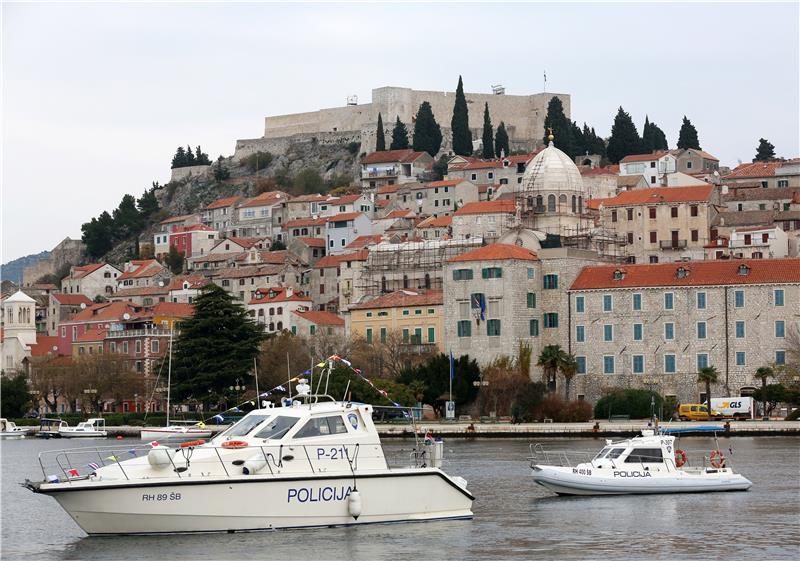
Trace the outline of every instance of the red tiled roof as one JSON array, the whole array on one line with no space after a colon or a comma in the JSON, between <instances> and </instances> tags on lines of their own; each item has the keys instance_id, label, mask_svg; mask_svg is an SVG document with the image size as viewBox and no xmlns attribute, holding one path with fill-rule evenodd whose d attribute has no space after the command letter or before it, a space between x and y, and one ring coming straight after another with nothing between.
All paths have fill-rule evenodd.
<instances>
[{"instance_id":1,"label":"red tiled roof","mask_svg":"<svg viewBox=\"0 0 800 561\"><path fill-rule=\"evenodd\" d=\"M580 174L584 177L588 177L602 175L617 175L608 168L597 167L595 168L579 168Z\"/></svg>"},{"instance_id":2,"label":"red tiled roof","mask_svg":"<svg viewBox=\"0 0 800 561\"><path fill-rule=\"evenodd\" d=\"M154 286L148 287L136 287L120 289L108 296L112 299L123 298L127 297L140 296L165 295L170 290L166 287Z\"/></svg>"},{"instance_id":3,"label":"red tiled roof","mask_svg":"<svg viewBox=\"0 0 800 561\"><path fill-rule=\"evenodd\" d=\"M343 195L339 197L335 197L333 198L327 199L327 202L331 204L337 204L341 205L346 204L350 204L358 200L362 196L359 194L350 194L348 195Z\"/></svg>"},{"instance_id":4,"label":"red tiled roof","mask_svg":"<svg viewBox=\"0 0 800 561\"><path fill-rule=\"evenodd\" d=\"M619 164L612 164L614 165L609 165L608 168L612 173L619 174L620 168Z\"/></svg>"},{"instance_id":5,"label":"red tiled roof","mask_svg":"<svg viewBox=\"0 0 800 561\"><path fill-rule=\"evenodd\" d=\"M63 305L78 306L82 304L86 304L88 306L92 305L92 300L83 294L72 294L56 293L52 293L50 296Z\"/></svg>"},{"instance_id":6,"label":"red tiled roof","mask_svg":"<svg viewBox=\"0 0 800 561\"><path fill-rule=\"evenodd\" d=\"M158 316L161 317L184 318L193 317L195 309L193 304L169 302L160 302L154 306L152 312L154 317Z\"/></svg>"},{"instance_id":7,"label":"red tiled roof","mask_svg":"<svg viewBox=\"0 0 800 561\"><path fill-rule=\"evenodd\" d=\"M708 201L715 189L715 185L708 184L686 187L667 187L659 188L637 189L621 192L615 197L605 199L604 206L608 207L612 206L641 205L665 203L700 202Z\"/></svg>"},{"instance_id":8,"label":"red tiled roof","mask_svg":"<svg viewBox=\"0 0 800 561\"><path fill-rule=\"evenodd\" d=\"M361 159L361 164L384 163L399 162L415 153L412 149L403 149L401 150L393 150L373 152Z\"/></svg>"},{"instance_id":9,"label":"red tiled roof","mask_svg":"<svg viewBox=\"0 0 800 561\"><path fill-rule=\"evenodd\" d=\"M586 210L599 210L600 206L606 203L606 201L611 200L608 198L600 198L596 199L591 199L586 202Z\"/></svg>"},{"instance_id":10,"label":"red tiled roof","mask_svg":"<svg viewBox=\"0 0 800 561\"><path fill-rule=\"evenodd\" d=\"M539 259L536 253L528 249L521 246L495 243L475 249L461 255L449 259L448 262L465 262L484 261L507 260L520 260L535 261Z\"/></svg>"},{"instance_id":11,"label":"red tiled roof","mask_svg":"<svg viewBox=\"0 0 800 561\"><path fill-rule=\"evenodd\" d=\"M198 289L210 283L209 279L202 275L190 275L186 276L180 276L173 278L167 288L169 291L176 290L182 290L184 282L189 282L189 289Z\"/></svg>"},{"instance_id":12,"label":"red tiled roof","mask_svg":"<svg viewBox=\"0 0 800 561\"><path fill-rule=\"evenodd\" d=\"M222 198L215 201L204 207L209 210L231 206L235 204L243 198L240 196L231 196L233 197Z\"/></svg>"},{"instance_id":13,"label":"red tiled roof","mask_svg":"<svg viewBox=\"0 0 800 561\"><path fill-rule=\"evenodd\" d=\"M368 302L352 306L351 309L365 309L388 308L419 306L443 305L443 291L430 289L426 290L399 290L376 298Z\"/></svg>"},{"instance_id":14,"label":"red tiled roof","mask_svg":"<svg viewBox=\"0 0 800 561\"><path fill-rule=\"evenodd\" d=\"M384 199L377 199L374 203L375 207L378 208L384 208L390 205L392 203L388 200Z\"/></svg>"},{"instance_id":15,"label":"red tiled roof","mask_svg":"<svg viewBox=\"0 0 800 561\"><path fill-rule=\"evenodd\" d=\"M289 196L280 191L270 191L261 194L244 202L240 206L240 208L264 206L274 204L286 199Z\"/></svg>"},{"instance_id":16,"label":"red tiled roof","mask_svg":"<svg viewBox=\"0 0 800 561\"><path fill-rule=\"evenodd\" d=\"M621 163L635 162L648 161L652 161L657 160L662 157L670 153L667 149L646 154L638 154L625 156L620 162Z\"/></svg>"},{"instance_id":17,"label":"red tiled roof","mask_svg":"<svg viewBox=\"0 0 800 561\"><path fill-rule=\"evenodd\" d=\"M288 250L278 250L274 251L266 250L259 250L258 253L261 263L274 264L283 264L287 261L288 254ZM249 252L245 252L238 255L235 259L235 261L243 261L248 258Z\"/></svg>"},{"instance_id":18,"label":"red tiled roof","mask_svg":"<svg viewBox=\"0 0 800 561\"><path fill-rule=\"evenodd\" d=\"M356 237L355 239L345 246L345 249L361 249L370 245L380 243L383 237L381 234L376 234L374 235L364 235Z\"/></svg>"},{"instance_id":19,"label":"red tiled roof","mask_svg":"<svg viewBox=\"0 0 800 561\"><path fill-rule=\"evenodd\" d=\"M161 224L167 224L184 221L194 217L196 215L190 214L186 215L181 215L167 218L159 223Z\"/></svg>"},{"instance_id":20,"label":"red tiled roof","mask_svg":"<svg viewBox=\"0 0 800 561\"><path fill-rule=\"evenodd\" d=\"M631 288L730 285L800 283L800 259L747 259L677 262L660 264L591 266L583 268L569 290L584 290L618 288ZM682 278L678 277L677 272L680 267L688 270L688 275ZM614 273L618 270L623 273L621 280L614 280ZM739 274L742 265L750 269L747 274Z\"/></svg>"},{"instance_id":21,"label":"red tiled roof","mask_svg":"<svg viewBox=\"0 0 800 561\"><path fill-rule=\"evenodd\" d=\"M215 275L219 278L228 279L254 277L262 277L280 274L284 267L281 265L266 265L262 266L253 266L219 269L219 272Z\"/></svg>"},{"instance_id":22,"label":"red tiled roof","mask_svg":"<svg viewBox=\"0 0 800 561\"><path fill-rule=\"evenodd\" d=\"M431 187L439 187L454 186L466 181L468 181L464 179L452 179L448 180L443 180L430 182L425 185Z\"/></svg>"},{"instance_id":23,"label":"red tiled roof","mask_svg":"<svg viewBox=\"0 0 800 561\"><path fill-rule=\"evenodd\" d=\"M342 213L327 217L328 222L334 222L354 220L359 216L363 214L362 212L350 212L348 213Z\"/></svg>"},{"instance_id":24,"label":"red tiled roof","mask_svg":"<svg viewBox=\"0 0 800 561\"><path fill-rule=\"evenodd\" d=\"M756 231L773 230L779 228L777 225L765 225L761 226L754 226L750 227L734 228L733 231L738 233L743 232L751 232Z\"/></svg>"},{"instance_id":25,"label":"red tiled roof","mask_svg":"<svg viewBox=\"0 0 800 561\"><path fill-rule=\"evenodd\" d=\"M325 239L320 238L306 237L298 237L294 239L298 239L310 247L325 248Z\"/></svg>"},{"instance_id":26,"label":"red tiled roof","mask_svg":"<svg viewBox=\"0 0 800 561\"><path fill-rule=\"evenodd\" d=\"M315 263L314 268L329 268L338 267L340 263L351 261L364 261L367 259L369 252L366 248L355 252L324 256Z\"/></svg>"},{"instance_id":27,"label":"red tiled roof","mask_svg":"<svg viewBox=\"0 0 800 561\"><path fill-rule=\"evenodd\" d=\"M59 340L59 336L49 336L37 335L36 340L37 340L36 344L30 346L31 355L35 357L44 356L57 351L53 351L53 347L58 345Z\"/></svg>"},{"instance_id":28,"label":"red tiled roof","mask_svg":"<svg viewBox=\"0 0 800 561\"><path fill-rule=\"evenodd\" d=\"M776 170L786 164L798 164L800 160L791 160L787 161L758 162L744 163L739 165L727 175L723 177L723 180L728 179L757 177L770 177L775 176Z\"/></svg>"},{"instance_id":29,"label":"red tiled roof","mask_svg":"<svg viewBox=\"0 0 800 561\"><path fill-rule=\"evenodd\" d=\"M154 259L147 260L133 260L129 263L134 267L132 270L125 272L117 278L118 281L133 278L146 278L151 277L165 270L164 266Z\"/></svg>"},{"instance_id":30,"label":"red tiled roof","mask_svg":"<svg viewBox=\"0 0 800 561\"><path fill-rule=\"evenodd\" d=\"M295 310L292 313L310 322L318 325L343 326L345 325L345 320L339 316L330 312L324 311L315 311L309 310L305 311Z\"/></svg>"},{"instance_id":31,"label":"red tiled roof","mask_svg":"<svg viewBox=\"0 0 800 561\"><path fill-rule=\"evenodd\" d=\"M327 200L326 196L319 194L309 194L307 195L303 195L290 198L288 202L292 203L307 202L318 202Z\"/></svg>"},{"instance_id":32,"label":"red tiled roof","mask_svg":"<svg viewBox=\"0 0 800 561\"><path fill-rule=\"evenodd\" d=\"M213 229L205 225L201 224L192 224L194 225L182 226L176 226L172 233L177 233L197 231L214 231Z\"/></svg>"},{"instance_id":33,"label":"red tiled roof","mask_svg":"<svg viewBox=\"0 0 800 561\"><path fill-rule=\"evenodd\" d=\"M416 225L416 229L425 228L442 228L450 226L452 223L452 216L441 216L437 217L429 217L423 220Z\"/></svg>"},{"instance_id":34,"label":"red tiled roof","mask_svg":"<svg viewBox=\"0 0 800 561\"><path fill-rule=\"evenodd\" d=\"M71 275L64 278L80 279L92 273L105 266L105 263L100 263L96 264L91 264L80 266L73 266Z\"/></svg>"},{"instance_id":35,"label":"red tiled roof","mask_svg":"<svg viewBox=\"0 0 800 561\"><path fill-rule=\"evenodd\" d=\"M288 291L286 287L271 287L269 288L261 288L257 290L254 298L250 300L248 304L262 304L278 302L297 301L311 301L311 297L298 290L293 290L291 295L287 295ZM270 298L270 293L274 296Z\"/></svg>"},{"instance_id":36,"label":"red tiled roof","mask_svg":"<svg viewBox=\"0 0 800 561\"><path fill-rule=\"evenodd\" d=\"M76 338L73 342L74 343L103 341L106 337L108 331L104 329L90 329Z\"/></svg>"},{"instance_id":37,"label":"red tiled roof","mask_svg":"<svg viewBox=\"0 0 800 561\"><path fill-rule=\"evenodd\" d=\"M65 322L69 323L90 322L100 321L121 320L126 313L133 317L141 312L141 308L133 305L128 302L112 302L110 303L95 304L84 309Z\"/></svg>"},{"instance_id":38,"label":"red tiled roof","mask_svg":"<svg viewBox=\"0 0 800 561\"><path fill-rule=\"evenodd\" d=\"M516 204L514 200L504 199L499 200L475 202L471 202L466 204L455 212L453 216L483 214L510 213L516 213Z\"/></svg>"},{"instance_id":39,"label":"red tiled roof","mask_svg":"<svg viewBox=\"0 0 800 561\"><path fill-rule=\"evenodd\" d=\"M377 194L387 194L394 193L398 192L400 188L400 184L393 184L391 185L384 185L377 188Z\"/></svg>"},{"instance_id":40,"label":"red tiled roof","mask_svg":"<svg viewBox=\"0 0 800 561\"><path fill-rule=\"evenodd\" d=\"M250 248L265 240L269 240L269 237L252 237L248 238L240 237L229 237L224 240L220 241L230 241L246 249Z\"/></svg>"},{"instance_id":41,"label":"red tiled roof","mask_svg":"<svg viewBox=\"0 0 800 561\"><path fill-rule=\"evenodd\" d=\"M410 216L414 216L416 214L412 210L406 209L400 209L389 212L384 218L387 219L394 219L405 218Z\"/></svg>"},{"instance_id":42,"label":"red tiled roof","mask_svg":"<svg viewBox=\"0 0 800 561\"><path fill-rule=\"evenodd\" d=\"M297 227L316 226L320 226L325 225L328 221L330 217L319 217L317 218L301 218L293 220L288 221L284 223L284 230L291 228Z\"/></svg>"},{"instance_id":43,"label":"red tiled roof","mask_svg":"<svg viewBox=\"0 0 800 561\"><path fill-rule=\"evenodd\" d=\"M697 149L689 149L691 150L700 156L705 159L716 161L719 161L718 158L703 150Z\"/></svg>"}]
</instances>

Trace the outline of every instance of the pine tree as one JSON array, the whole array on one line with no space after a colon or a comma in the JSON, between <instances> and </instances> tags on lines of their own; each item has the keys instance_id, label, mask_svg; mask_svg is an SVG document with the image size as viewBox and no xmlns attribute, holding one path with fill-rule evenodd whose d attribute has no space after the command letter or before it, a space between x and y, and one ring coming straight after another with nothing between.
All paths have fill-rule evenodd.
<instances>
[{"instance_id":1,"label":"pine tree","mask_svg":"<svg viewBox=\"0 0 800 561\"><path fill-rule=\"evenodd\" d=\"M758 161L765 162L775 160L775 156L774 145L764 138L759 138L759 144L757 148L757 152L753 160L754 162Z\"/></svg>"},{"instance_id":2,"label":"pine tree","mask_svg":"<svg viewBox=\"0 0 800 561\"><path fill-rule=\"evenodd\" d=\"M688 119L685 115L680 129L677 145L677 149L695 149L699 150L700 148L697 130Z\"/></svg>"},{"instance_id":3,"label":"pine tree","mask_svg":"<svg viewBox=\"0 0 800 561\"><path fill-rule=\"evenodd\" d=\"M132 195L126 194L123 197L118 207L112 213L114 228L115 240L123 240L140 233L144 226L144 221L139 211L136 206L136 200Z\"/></svg>"},{"instance_id":4,"label":"pine tree","mask_svg":"<svg viewBox=\"0 0 800 561\"><path fill-rule=\"evenodd\" d=\"M159 207L158 201L155 194L156 188L155 186L152 188L144 191L143 195L137 200L137 207L142 217L146 219L158 211Z\"/></svg>"},{"instance_id":5,"label":"pine tree","mask_svg":"<svg viewBox=\"0 0 800 561\"><path fill-rule=\"evenodd\" d=\"M414 151L426 151L434 158L441 147L442 139L441 128L435 120L430 103L426 101L419 106L414 125L413 142L413 147Z\"/></svg>"},{"instance_id":6,"label":"pine tree","mask_svg":"<svg viewBox=\"0 0 800 561\"><path fill-rule=\"evenodd\" d=\"M174 394L177 399L185 399L192 396L200 400L223 399L227 388L235 383L237 379L248 381L254 358L258 355L260 342L265 338L263 331L250 317L244 307L223 289L212 283L203 288L200 295L195 301L195 314L182 323L181 331L174 345L172 375L175 383Z\"/></svg>"},{"instance_id":7,"label":"pine tree","mask_svg":"<svg viewBox=\"0 0 800 561\"><path fill-rule=\"evenodd\" d=\"M215 180L219 181L223 181L229 179L230 175L228 168L224 164L224 159L222 155L220 155L213 169L214 176Z\"/></svg>"},{"instance_id":8,"label":"pine tree","mask_svg":"<svg viewBox=\"0 0 800 561\"><path fill-rule=\"evenodd\" d=\"M509 139L504 122L502 120L497 129L495 137L495 154L497 158L510 155L509 144Z\"/></svg>"},{"instance_id":9,"label":"pine tree","mask_svg":"<svg viewBox=\"0 0 800 561\"><path fill-rule=\"evenodd\" d=\"M196 165L196 160L194 155L190 146L187 145L186 158L186 167L192 166Z\"/></svg>"},{"instance_id":10,"label":"pine tree","mask_svg":"<svg viewBox=\"0 0 800 561\"><path fill-rule=\"evenodd\" d=\"M575 158L572 135L572 124L567 118L563 110L563 105L559 97L553 96L548 104L548 108L545 120L545 133L543 141L545 145L549 144L549 136L552 134L554 138L553 142L555 147L560 149L572 158Z\"/></svg>"},{"instance_id":11,"label":"pine tree","mask_svg":"<svg viewBox=\"0 0 800 561\"><path fill-rule=\"evenodd\" d=\"M390 150L396 150L409 148L408 132L405 124L401 122L398 115L392 134L392 142L391 140Z\"/></svg>"},{"instance_id":12,"label":"pine tree","mask_svg":"<svg viewBox=\"0 0 800 561\"><path fill-rule=\"evenodd\" d=\"M483 159L492 159L494 155L493 129L491 121L487 102L485 105L482 140L483 146Z\"/></svg>"},{"instance_id":13,"label":"pine tree","mask_svg":"<svg viewBox=\"0 0 800 561\"><path fill-rule=\"evenodd\" d=\"M178 147L174 156L173 156L171 168L174 169L186 166L186 154L183 147Z\"/></svg>"},{"instance_id":14,"label":"pine tree","mask_svg":"<svg viewBox=\"0 0 800 561\"><path fill-rule=\"evenodd\" d=\"M90 222L85 223L81 226L82 234L82 241L86 246L86 250L89 256L93 258L100 258L113 248L114 240L114 220L107 211L103 211L97 218L92 218Z\"/></svg>"},{"instance_id":15,"label":"pine tree","mask_svg":"<svg viewBox=\"0 0 800 561\"><path fill-rule=\"evenodd\" d=\"M473 152L472 135L469 126L469 121L468 108L464 94L462 77L459 76L458 87L457 85L453 114L451 122L452 142L452 148L455 154L466 156L471 156Z\"/></svg>"},{"instance_id":16,"label":"pine tree","mask_svg":"<svg viewBox=\"0 0 800 561\"><path fill-rule=\"evenodd\" d=\"M376 146L375 151L385 151L386 149L384 128L381 113L379 113L378 117L376 135Z\"/></svg>"},{"instance_id":17,"label":"pine tree","mask_svg":"<svg viewBox=\"0 0 800 561\"><path fill-rule=\"evenodd\" d=\"M629 114L620 106L618 112L615 118L606 150L608 159L615 164L628 155L641 153L642 143L634 123Z\"/></svg>"}]
</instances>

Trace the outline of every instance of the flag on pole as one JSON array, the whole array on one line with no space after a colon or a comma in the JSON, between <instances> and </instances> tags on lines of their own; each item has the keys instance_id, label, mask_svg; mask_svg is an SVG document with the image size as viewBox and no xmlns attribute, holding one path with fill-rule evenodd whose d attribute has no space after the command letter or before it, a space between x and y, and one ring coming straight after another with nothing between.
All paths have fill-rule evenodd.
<instances>
[{"instance_id":1,"label":"flag on pole","mask_svg":"<svg viewBox=\"0 0 800 561\"><path fill-rule=\"evenodd\" d=\"M451 349L450 354L449 361L450 377L450 381L452 382L454 378L454 357Z\"/></svg>"}]
</instances>

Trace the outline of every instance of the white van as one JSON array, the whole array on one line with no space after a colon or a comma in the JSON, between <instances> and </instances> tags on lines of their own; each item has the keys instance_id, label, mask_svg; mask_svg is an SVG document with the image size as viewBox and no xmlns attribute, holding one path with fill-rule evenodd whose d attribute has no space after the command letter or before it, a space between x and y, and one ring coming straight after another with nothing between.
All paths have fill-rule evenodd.
<instances>
[{"instance_id":1,"label":"white van","mask_svg":"<svg viewBox=\"0 0 800 561\"><path fill-rule=\"evenodd\" d=\"M722 398L711 398L711 405L712 409L717 411L721 414L723 418L736 419L755 419L755 400L751 397L724 397Z\"/></svg>"}]
</instances>

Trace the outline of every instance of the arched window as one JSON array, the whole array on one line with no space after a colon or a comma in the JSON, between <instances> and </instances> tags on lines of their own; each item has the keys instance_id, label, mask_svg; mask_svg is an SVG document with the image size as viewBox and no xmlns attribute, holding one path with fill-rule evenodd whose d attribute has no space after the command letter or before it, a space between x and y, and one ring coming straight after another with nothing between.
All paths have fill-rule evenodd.
<instances>
[{"instance_id":1,"label":"arched window","mask_svg":"<svg viewBox=\"0 0 800 561\"><path fill-rule=\"evenodd\" d=\"M431 283L430 274L426 273L425 276L424 285L426 289L430 289L431 287Z\"/></svg>"},{"instance_id":2,"label":"arched window","mask_svg":"<svg viewBox=\"0 0 800 561\"><path fill-rule=\"evenodd\" d=\"M278 315L282 315L283 312L282 307L278 307L277 309L277 313Z\"/></svg>"},{"instance_id":3,"label":"arched window","mask_svg":"<svg viewBox=\"0 0 800 561\"><path fill-rule=\"evenodd\" d=\"M258 311L258 315L259 317L263 317L264 316L264 312L263 308L260 308Z\"/></svg>"},{"instance_id":4,"label":"arched window","mask_svg":"<svg viewBox=\"0 0 800 561\"><path fill-rule=\"evenodd\" d=\"M556 208L556 198L554 194L550 194L549 196L548 194L548 199L547 208L548 212L555 212Z\"/></svg>"},{"instance_id":5,"label":"arched window","mask_svg":"<svg viewBox=\"0 0 800 561\"><path fill-rule=\"evenodd\" d=\"M578 213L581 214L583 213L583 203L582 196L579 196L578 199Z\"/></svg>"},{"instance_id":6,"label":"arched window","mask_svg":"<svg viewBox=\"0 0 800 561\"><path fill-rule=\"evenodd\" d=\"M403 288L406 289L408 288L408 277L407 275L403 275Z\"/></svg>"},{"instance_id":7,"label":"arched window","mask_svg":"<svg viewBox=\"0 0 800 561\"><path fill-rule=\"evenodd\" d=\"M274 331L275 327L275 324L273 323L269 323L268 330L270 331Z\"/></svg>"},{"instance_id":8,"label":"arched window","mask_svg":"<svg viewBox=\"0 0 800 561\"><path fill-rule=\"evenodd\" d=\"M277 330L280 331L283 329L283 325L281 321L280 320L277 324Z\"/></svg>"},{"instance_id":9,"label":"arched window","mask_svg":"<svg viewBox=\"0 0 800 561\"><path fill-rule=\"evenodd\" d=\"M559 196L559 210L563 211L566 207L567 203L567 197L564 193Z\"/></svg>"},{"instance_id":10,"label":"arched window","mask_svg":"<svg viewBox=\"0 0 800 561\"><path fill-rule=\"evenodd\" d=\"M541 209L543 206L543 199L542 195L538 195L536 198L536 207L537 209Z\"/></svg>"},{"instance_id":11,"label":"arched window","mask_svg":"<svg viewBox=\"0 0 800 561\"><path fill-rule=\"evenodd\" d=\"M381 292L385 293L387 291L386 278L387 277L383 276L381 278Z\"/></svg>"},{"instance_id":12,"label":"arched window","mask_svg":"<svg viewBox=\"0 0 800 561\"><path fill-rule=\"evenodd\" d=\"M577 198L574 194L571 199L571 209L573 213L576 213L577 209Z\"/></svg>"},{"instance_id":13,"label":"arched window","mask_svg":"<svg viewBox=\"0 0 800 561\"><path fill-rule=\"evenodd\" d=\"M270 308L269 311L269 315L272 316L275 314L275 310L274 308Z\"/></svg>"}]
</instances>

